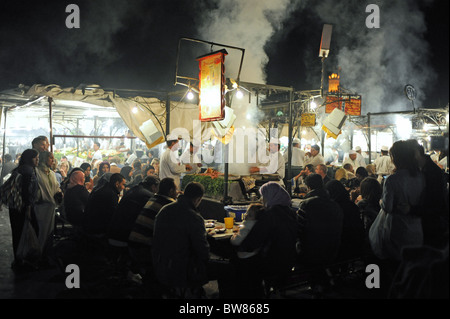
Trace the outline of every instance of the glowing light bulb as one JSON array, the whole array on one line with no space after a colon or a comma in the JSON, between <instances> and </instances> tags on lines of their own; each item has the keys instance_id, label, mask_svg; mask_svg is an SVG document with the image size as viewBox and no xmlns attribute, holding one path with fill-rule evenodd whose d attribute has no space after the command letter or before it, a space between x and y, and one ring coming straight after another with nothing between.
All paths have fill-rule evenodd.
<instances>
[{"instance_id":1,"label":"glowing light bulb","mask_svg":"<svg viewBox=\"0 0 450 319\"><path fill-rule=\"evenodd\" d=\"M137 107L133 107L132 111L135 115L138 111L138 108Z\"/></svg>"},{"instance_id":2,"label":"glowing light bulb","mask_svg":"<svg viewBox=\"0 0 450 319\"><path fill-rule=\"evenodd\" d=\"M187 99L189 100L193 100L194 96L195 95L191 92L193 91L189 91L187 94Z\"/></svg>"},{"instance_id":3,"label":"glowing light bulb","mask_svg":"<svg viewBox=\"0 0 450 319\"><path fill-rule=\"evenodd\" d=\"M316 109L317 105L313 100L310 104L311 109L314 109L312 110Z\"/></svg>"},{"instance_id":4,"label":"glowing light bulb","mask_svg":"<svg viewBox=\"0 0 450 319\"><path fill-rule=\"evenodd\" d=\"M243 92L241 90L237 90L236 94L236 98L241 99L243 98Z\"/></svg>"}]
</instances>

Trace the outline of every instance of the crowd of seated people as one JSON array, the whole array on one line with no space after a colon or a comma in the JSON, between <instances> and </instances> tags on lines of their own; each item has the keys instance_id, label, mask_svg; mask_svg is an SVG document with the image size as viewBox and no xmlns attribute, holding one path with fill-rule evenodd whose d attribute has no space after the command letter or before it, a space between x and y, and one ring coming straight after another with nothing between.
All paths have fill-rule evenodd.
<instances>
[{"instance_id":1,"label":"crowd of seated people","mask_svg":"<svg viewBox=\"0 0 450 319\"><path fill-rule=\"evenodd\" d=\"M53 205L59 205L78 237L102 248L109 262L117 263L120 258L122 275L132 272L138 274L151 297L158 298L166 294L178 298L204 298L203 286L211 280L218 280L221 298L265 298L265 284L272 281L285 282L294 268L321 268L334 263L357 259L366 264L378 264L387 276L383 277L383 298L401 296L405 278L399 276L398 271L414 263L410 250L404 254L405 247L421 247L415 253L443 252L438 262L448 262L448 178L444 171L434 163L415 140L396 141L389 150L394 171L380 180L370 165L358 167L354 172L351 164L338 169L331 176L326 164L308 165L294 179L298 188L302 188L303 195L299 206L294 208L291 196L283 186L275 182L267 182L259 188L261 202L250 205L241 229L228 242L235 254L220 265L211 259L210 236L206 231L204 220L198 208L206 191L200 183L190 182L180 192L172 178L159 179L157 158L146 160L134 159L130 164L110 163L104 160L97 163L84 163L62 174L66 175L59 184L52 188L51 198L59 191L64 195L60 204L54 199ZM39 174L50 174L52 156L45 150L30 154L27 160L28 171L32 172L34 154L43 159L40 172L34 178L36 187L43 187ZM41 209L35 193L26 195L32 214ZM51 220L47 218L44 246L48 245ZM14 219L14 246L20 235ZM35 219L35 229L43 228L43 221ZM110 172L113 165L121 171ZM90 170L97 164L95 176ZM396 282L396 290L388 290ZM46 186L50 193L51 184Z\"/></svg>"}]
</instances>

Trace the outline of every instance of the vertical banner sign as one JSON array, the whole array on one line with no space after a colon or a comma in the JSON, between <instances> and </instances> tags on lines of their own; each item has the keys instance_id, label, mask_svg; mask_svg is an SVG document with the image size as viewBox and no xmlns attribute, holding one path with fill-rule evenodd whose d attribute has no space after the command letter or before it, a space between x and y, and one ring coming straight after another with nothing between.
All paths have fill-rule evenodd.
<instances>
[{"instance_id":1,"label":"vertical banner sign","mask_svg":"<svg viewBox=\"0 0 450 319\"><path fill-rule=\"evenodd\" d=\"M224 61L227 54L226 50L220 50L204 56L198 57L199 65L199 118L201 122L219 121L225 119L225 70Z\"/></svg>"},{"instance_id":2,"label":"vertical banner sign","mask_svg":"<svg viewBox=\"0 0 450 319\"><path fill-rule=\"evenodd\" d=\"M359 95L350 95L345 101L345 114L350 115L356 116L360 116L361 114L361 96Z\"/></svg>"},{"instance_id":3,"label":"vertical banner sign","mask_svg":"<svg viewBox=\"0 0 450 319\"><path fill-rule=\"evenodd\" d=\"M328 93L326 97L325 113L329 114L330 113L335 109L337 108L337 109L341 110L342 98L342 97L337 94Z\"/></svg>"}]
</instances>

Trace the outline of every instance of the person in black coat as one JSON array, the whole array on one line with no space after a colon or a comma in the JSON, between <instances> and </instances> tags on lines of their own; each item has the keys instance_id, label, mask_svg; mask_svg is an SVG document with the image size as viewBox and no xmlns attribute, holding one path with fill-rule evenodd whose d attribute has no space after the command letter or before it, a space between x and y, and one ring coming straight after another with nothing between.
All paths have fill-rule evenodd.
<instances>
[{"instance_id":1,"label":"person in black coat","mask_svg":"<svg viewBox=\"0 0 450 319\"><path fill-rule=\"evenodd\" d=\"M360 211L357 205L350 200L350 194L339 181L334 180L327 183L325 187L329 194L331 199L338 203L343 213L343 226L341 239L341 243L338 256L338 260L346 260L361 257L363 253L365 235L363 221L360 215Z\"/></svg>"},{"instance_id":2,"label":"person in black coat","mask_svg":"<svg viewBox=\"0 0 450 319\"><path fill-rule=\"evenodd\" d=\"M292 207L291 197L285 189L276 182L267 182L259 190L265 206L258 214L257 221L241 244L237 247L239 252L249 252L258 251L258 255L248 258L236 260L236 275L238 279L235 286L239 287L237 292L239 298L263 298L262 281L278 282L284 280L285 276L290 272L296 261L297 254L296 247L298 232L298 226L296 214Z\"/></svg>"},{"instance_id":3,"label":"person in black coat","mask_svg":"<svg viewBox=\"0 0 450 319\"><path fill-rule=\"evenodd\" d=\"M123 274L125 274L128 270L134 273L138 273L138 270L132 262L128 248L128 238L137 217L139 213L149 199L154 195L158 188L159 180L155 177L148 177L147 179L134 186L126 192L125 192L116 209L113 213L107 231L109 258L115 265L117 270Z\"/></svg>"},{"instance_id":4,"label":"person in black coat","mask_svg":"<svg viewBox=\"0 0 450 319\"><path fill-rule=\"evenodd\" d=\"M264 267L263 271L264 275L271 275L291 269L296 259L296 246L298 231L296 215L291 205L291 198L285 189L276 182L268 182L261 187L259 191L263 199L265 208L258 216L257 222L239 247L239 251L250 252L259 249L260 255L263 261Z\"/></svg>"},{"instance_id":5,"label":"person in black coat","mask_svg":"<svg viewBox=\"0 0 450 319\"><path fill-rule=\"evenodd\" d=\"M322 266L335 261L337 257L341 243L344 216L341 208L335 201L331 200L328 193L324 188L323 182L321 176L317 174L311 174L306 178L305 182L309 190L304 199L301 203L297 212L300 227L299 234L299 263L308 266Z\"/></svg>"},{"instance_id":6,"label":"person in black coat","mask_svg":"<svg viewBox=\"0 0 450 319\"><path fill-rule=\"evenodd\" d=\"M159 183L159 178L152 176L148 176L137 185L133 187L125 193L112 217L108 231L108 237L127 244L129 236L137 217L149 199L157 192Z\"/></svg>"},{"instance_id":7,"label":"person in black coat","mask_svg":"<svg viewBox=\"0 0 450 319\"><path fill-rule=\"evenodd\" d=\"M119 172L111 175L110 180L101 187L93 190L89 197L85 211L84 228L84 233L91 235L95 235L98 237L106 237L107 231L113 215L119 204L119 194L123 191L125 183L125 179Z\"/></svg>"},{"instance_id":8,"label":"person in black coat","mask_svg":"<svg viewBox=\"0 0 450 319\"><path fill-rule=\"evenodd\" d=\"M421 203L417 208L416 214L421 215L424 240L424 244L439 249L444 249L449 244L449 216L448 187L447 189L448 178L444 172L429 156L425 154L424 149L415 139L407 140L407 142L414 151L421 171L425 179L426 186L422 194Z\"/></svg>"},{"instance_id":9,"label":"person in black coat","mask_svg":"<svg viewBox=\"0 0 450 319\"><path fill-rule=\"evenodd\" d=\"M38 183L35 168L37 167L39 160L39 152L33 149L27 149L22 154L17 168L12 171L12 174L18 173L22 175L22 184L21 195L23 203L23 208L19 211L9 207L9 213L12 236L12 240L14 259L11 267L15 270L28 270L24 261L18 259L16 255L26 216L31 219L31 223L38 236L38 226L35 215L34 206L37 199L39 186Z\"/></svg>"},{"instance_id":10,"label":"person in black coat","mask_svg":"<svg viewBox=\"0 0 450 319\"><path fill-rule=\"evenodd\" d=\"M71 172L67 186L64 192L63 203L65 216L74 228L75 232L81 231L83 225L84 213L85 208L87 204L90 193L85 186L85 173L81 170L76 170Z\"/></svg>"},{"instance_id":11,"label":"person in black coat","mask_svg":"<svg viewBox=\"0 0 450 319\"><path fill-rule=\"evenodd\" d=\"M204 187L199 183L191 182L186 185L183 195L179 195L176 202L164 206L156 216L154 226L152 253L155 276L159 283L175 291L185 291L184 298L198 298L202 291L202 286L208 282L208 277L207 270L209 258L209 246L206 236L206 232L204 220L197 210L204 193Z\"/></svg>"}]
</instances>

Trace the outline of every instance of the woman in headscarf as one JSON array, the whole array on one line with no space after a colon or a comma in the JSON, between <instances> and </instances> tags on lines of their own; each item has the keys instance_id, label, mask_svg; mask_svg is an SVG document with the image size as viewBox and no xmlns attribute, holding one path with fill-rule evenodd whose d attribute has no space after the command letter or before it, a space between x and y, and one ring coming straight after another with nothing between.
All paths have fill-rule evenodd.
<instances>
[{"instance_id":1,"label":"woman in headscarf","mask_svg":"<svg viewBox=\"0 0 450 319\"><path fill-rule=\"evenodd\" d=\"M420 172L418 162L415 156L415 150L405 141L401 140L395 142L389 151L395 168L394 173L385 179L382 194L381 207L382 209L373 223L369 231L369 237L371 241L371 246L378 258L391 261L395 264L401 261L401 252L404 246L418 246L423 245L423 236L421 218L417 214L415 207L419 207L422 203L420 202L422 193L425 187L425 180L423 176ZM383 229L384 235L378 243L376 240L379 229Z\"/></svg>"},{"instance_id":2,"label":"woman in headscarf","mask_svg":"<svg viewBox=\"0 0 450 319\"><path fill-rule=\"evenodd\" d=\"M394 142L389 152L393 163L395 167L393 174L387 176L384 181L382 190L381 209L371 226L369 230L369 242L374 255L378 258L377 263L383 276L382 275L380 286L389 287L393 278L404 256L402 253L405 247L412 246L419 247L424 244L423 235L422 221L418 211L424 203L421 202L423 192L425 188L425 178L420 172L419 166L415 151L411 144L402 140ZM382 282L384 278L387 282Z\"/></svg>"},{"instance_id":3,"label":"woman in headscarf","mask_svg":"<svg viewBox=\"0 0 450 319\"><path fill-rule=\"evenodd\" d=\"M375 177L367 177L363 179L360 185L360 200L356 203L361 212L365 230L368 232L374 220L378 214L380 210L380 201L382 193L382 187Z\"/></svg>"},{"instance_id":4,"label":"woman in headscarf","mask_svg":"<svg viewBox=\"0 0 450 319\"><path fill-rule=\"evenodd\" d=\"M110 164L108 161L104 161L100 163L99 166L97 174L93 179L94 187L97 185L99 179L106 173L110 172Z\"/></svg>"},{"instance_id":5,"label":"woman in headscarf","mask_svg":"<svg viewBox=\"0 0 450 319\"><path fill-rule=\"evenodd\" d=\"M91 166L89 163L85 162L80 165L81 170L82 168L85 174L85 183L84 181L85 186L88 191L92 191L94 184L93 180L91 177Z\"/></svg>"},{"instance_id":6,"label":"woman in headscarf","mask_svg":"<svg viewBox=\"0 0 450 319\"><path fill-rule=\"evenodd\" d=\"M368 264L373 263L373 254L371 250L368 236L369 230L373 222L377 216L381 208L380 205L380 201L382 193L382 187L376 178L372 177L367 177L363 179L360 185L360 200L356 204L360 211L363 222L365 233L365 240L364 238L365 246L365 259Z\"/></svg>"},{"instance_id":7,"label":"woman in headscarf","mask_svg":"<svg viewBox=\"0 0 450 319\"><path fill-rule=\"evenodd\" d=\"M77 170L72 172L70 176L70 180L65 193L64 198L64 204L66 217L69 222L75 227L75 231L79 230L83 223L84 209L87 203L89 195L89 191L85 188L85 174L82 170Z\"/></svg>"},{"instance_id":8,"label":"woman in headscarf","mask_svg":"<svg viewBox=\"0 0 450 319\"><path fill-rule=\"evenodd\" d=\"M133 167L129 165L125 165L125 166L121 168L120 174L124 177L126 181L125 188L123 192L124 194L134 185L132 175L133 171Z\"/></svg>"},{"instance_id":9,"label":"woman in headscarf","mask_svg":"<svg viewBox=\"0 0 450 319\"><path fill-rule=\"evenodd\" d=\"M263 278L271 278L275 276L283 276L291 270L296 260L296 244L299 230L295 212L292 208L290 195L281 185L276 182L269 182L260 187L260 192L265 208L258 215L258 220L237 250L244 252L260 251L253 260L253 264L248 274L261 283Z\"/></svg>"},{"instance_id":10,"label":"woman in headscarf","mask_svg":"<svg viewBox=\"0 0 450 319\"><path fill-rule=\"evenodd\" d=\"M341 239L341 243L337 259L340 260L347 260L353 258L361 257L363 252L364 237L364 229L363 222L360 216L360 212L358 207L355 203L351 201L349 193L341 182L336 180L332 180L327 183L325 187L329 194L331 199L335 201L341 207L343 214L343 225Z\"/></svg>"},{"instance_id":11,"label":"woman in headscarf","mask_svg":"<svg viewBox=\"0 0 450 319\"><path fill-rule=\"evenodd\" d=\"M36 201L39 188L35 169L38 165L39 161L39 152L33 149L27 149L22 153L17 167L12 171L12 175L18 173L22 175L22 182L21 195L23 203L23 207L20 211L9 207L9 215L12 234L12 240L14 259L11 267L15 270L23 270L26 266L23 261L18 259L16 254L18 246L22 233L25 218L29 218L34 229L38 234L38 227L35 214L34 206Z\"/></svg>"},{"instance_id":12,"label":"woman in headscarf","mask_svg":"<svg viewBox=\"0 0 450 319\"><path fill-rule=\"evenodd\" d=\"M39 234L38 238L43 254L43 258L42 262L44 266L48 263L49 251L53 246L53 235L55 223L55 211L58 205L62 204L62 191L56 177L55 172L51 169L54 159L53 153L48 151L39 152L39 164L36 171L40 190L40 196L35 206L36 216L39 227Z\"/></svg>"}]
</instances>

